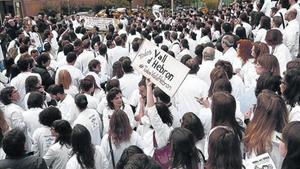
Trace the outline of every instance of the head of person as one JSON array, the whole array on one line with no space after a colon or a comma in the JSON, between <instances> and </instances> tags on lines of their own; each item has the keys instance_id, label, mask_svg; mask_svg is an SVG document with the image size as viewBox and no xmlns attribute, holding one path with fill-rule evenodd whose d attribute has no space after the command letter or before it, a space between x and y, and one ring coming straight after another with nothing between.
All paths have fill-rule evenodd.
<instances>
[{"instance_id":1,"label":"head of person","mask_svg":"<svg viewBox=\"0 0 300 169\"><path fill-rule=\"evenodd\" d=\"M203 58L205 61L210 60L211 61L215 59L215 49L211 47L205 47L203 50L202 54Z\"/></svg>"},{"instance_id":2,"label":"head of person","mask_svg":"<svg viewBox=\"0 0 300 169\"><path fill-rule=\"evenodd\" d=\"M11 86L7 87L5 87L5 88L1 90L0 94L0 98L1 102L5 105L8 105L12 103L17 103L19 101L20 97L20 95L17 89Z\"/></svg>"},{"instance_id":3,"label":"head of person","mask_svg":"<svg viewBox=\"0 0 300 169\"><path fill-rule=\"evenodd\" d=\"M268 90L263 90L258 96L257 103L252 121L248 125L245 136L244 141L247 153L253 151L257 153L257 154L261 154L266 152L268 147L272 147L272 136L274 131L281 133L284 127L288 122L288 113L287 108L283 99L272 91Z\"/></svg>"},{"instance_id":4,"label":"head of person","mask_svg":"<svg viewBox=\"0 0 300 169\"><path fill-rule=\"evenodd\" d=\"M57 84L59 85L63 85L64 90L65 89L69 89L72 84L72 79L70 74L68 70L60 70L58 73L58 80Z\"/></svg>"},{"instance_id":5,"label":"head of person","mask_svg":"<svg viewBox=\"0 0 300 169\"><path fill-rule=\"evenodd\" d=\"M75 101L75 103L78 109L81 111L85 110L87 108L88 102L87 98L84 94L78 93L80 94L76 94L74 99Z\"/></svg>"},{"instance_id":6,"label":"head of person","mask_svg":"<svg viewBox=\"0 0 300 169\"><path fill-rule=\"evenodd\" d=\"M288 62L286 66L286 70L295 69L293 68L300 69L300 58L297 58L293 60Z\"/></svg>"},{"instance_id":7,"label":"head of person","mask_svg":"<svg viewBox=\"0 0 300 169\"><path fill-rule=\"evenodd\" d=\"M284 18L285 16L285 20L290 21L294 20L295 18L296 20L297 14L297 10L294 8L289 9L287 12L286 11Z\"/></svg>"},{"instance_id":8,"label":"head of person","mask_svg":"<svg viewBox=\"0 0 300 169\"><path fill-rule=\"evenodd\" d=\"M170 104L171 100L170 96L165 93L164 91L157 87L155 87L153 91L155 97L157 102L161 102L167 105Z\"/></svg>"},{"instance_id":9,"label":"head of person","mask_svg":"<svg viewBox=\"0 0 300 169\"><path fill-rule=\"evenodd\" d=\"M240 138L242 138L242 133L241 128L236 120L235 115L236 107L236 103L235 99L230 93L226 92L217 92L213 94L212 99L211 105L212 115L212 128L221 125L223 125L231 127L239 137Z\"/></svg>"},{"instance_id":10,"label":"head of person","mask_svg":"<svg viewBox=\"0 0 300 169\"><path fill-rule=\"evenodd\" d=\"M63 100L64 97L65 99L65 94L63 85L62 84L58 85L54 84L54 85L49 86L48 91L52 99L57 100L55 101L59 101Z\"/></svg>"},{"instance_id":11,"label":"head of person","mask_svg":"<svg viewBox=\"0 0 300 169\"><path fill-rule=\"evenodd\" d=\"M189 60L188 58L184 64L189 68L190 68L189 74L196 74L199 70L200 68L198 62L196 58L190 58Z\"/></svg>"},{"instance_id":12,"label":"head of person","mask_svg":"<svg viewBox=\"0 0 300 169\"><path fill-rule=\"evenodd\" d=\"M279 150L282 156L285 156L284 161L283 159L282 169L295 169L299 167L299 160L298 160L300 157L300 137L298 133L299 133L300 127L300 122L298 121L294 121L287 124L284 129L282 135L283 142L281 142L279 146Z\"/></svg>"},{"instance_id":13,"label":"head of person","mask_svg":"<svg viewBox=\"0 0 300 169\"><path fill-rule=\"evenodd\" d=\"M122 98L122 93L120 89L118 88L113 88L110 90L109 91L106 96L107 102L108 107L113 110L117 110L122 108L123 106L124 108L124 104Z\"/></svg>"},{"instance_id":14,"label":"head of person","mask_svg":"<svg viewBox=\"0 0 300 169\"><path fill-rule=\"evenodd\" d=\"M263 55L257 59L257 62L255 66L256 72L259 76L260 75L266 72L270 72L274 74L275 75L280 75L280 69L278 59L273 55L269 54L265 54Z\"/></svg>"},{"instance_id":15,"label":"head of person","mask_svg":"<svg viewBox=\"0 0 300 169\"><path fill-rule=\"evenodd\" d=\"M296 68L292 69L291 69L286 72L280 87L281 87L281 91L288 105L292 106L293 108L296 104L300 104L300 70Z\"/></svg>"},{"instance_id":16,"label":"head of person","mask_svg":"<svg viewBox=\"0 0 300 169\"><path fill-rule=\"evenodd\" d=\"M71 135L72 154L76 155L77 156L77 160L81 167L82 168L95 168L95 160L94 156L95 152L95 148L91 141L91 136L89 130L84 126L80 124L76 124L73 129Z\"/></svg>"},{"instance_id":17,"label":"head of person","mask_svg":"<svg viewBox=\"0 0 300 169\"><path fill-rule=\"evenodd\" d=\"M272 19L272 28L279 28L281 26L282 22L282 20L280 16L274 16Z\"/></svg>"},{"instance_id":18,"label":"head of person","mask_svg":"<svg viewBox=\"0 0 300 169\"><path fill-rule=\"evenodd\" d=\"M170 136L171 152L171 157L172 161L171 162L172 168L184 167L185 168L196 168L197 165L202 162L201 159L198 154L198 151L195 145L195 140L193 135L191 131L185 128L178 127L180 128L176 128L171 132Z\"/></svg>"},{"instance_id":19,"label":"head of person","mask_svg":"<svg viewBox=\"0 0 300 169\"><path fill-rule=\"evenodd\" d=\"M95 72L97 74L101 72L101 64L99 60L95 59L94 59L90 61L88 65L88 68L90 72Z\"/></svg>"},{"instance_id":20,"label":"head of person","mask_svg":"<svg viewBox=\"0 0 300 169\"><path fill-rule=\"evenodd\" d=\"M59 109L55 107L49 107L45 109L40 112L39 116L39 120L40 124L45 125L43 126L51 127L53 122L56 120L60 120L62 118L61 113Z\"/></svg>"},{"instance_id":21,"label":"head of person","mask_svg":"<svg viewBox=\"0 0 300 169\"><path fill-rule=\"evenodd\" d=\"M28 76L25 81L25 87L26 93L28 93L34 91L40 91L44 88L43 87L37 76Z\"/></svg>"},{"instance_id":22,"label":"head of person","mask_svg":"<svg viewBox=\"0 0 300 169\"><path fill-rule=\"evenodd\" d=\"M82 93L92 94L93 93L95 88L94 83L94 82L89 79L82 79L81 81L80 79L80 83L79 87Z\"/></svg>"},{"instance_id":23,"label":"head of person","mask_svg":"<svg viewBox=\"0 0 300 169\"><path fill-rule=\"evenodd\" d=\"M77 57L76 53L74 52L69 52L67 55L66 60L68 64L75 64Z\"/></svg>"},{"instance_id":24,"label":"head of person","mask_svg":"<svg viewBox=\"0 0 300 169\"><path fill-rule=\"evenodd\" d=\"M226 92L231 93L232 91L232 86L229 80L227 79L229 78L220 78L222 79L217 79L219 80L215 81L213 86L212 93L219 92Z\"/></svg>"},{"instance_id":25,"label":"head of person","mask_svg":"<svg viewBox=\"0 0 300 169\"><path fill-rule=\"evenodd\" d=\"M139 154L135 154L131 157L129 159L127 163L124 167L124 169L139 169L143 168L152 169L161 169L161 166L152 158L144 154L140 153Z\"/></svg>"},{"instance_id":26,"label":"head of person","mask_svg":"<svg viewBox=\"0 0 300 169\"><path fill-rule=\"evenodd\" d=\"M147 94L146 85L146 79L144 76L138 84L139 95L143 98L146 99Z\"/></svg>"},{"instance_id":27,"label":"head of person","mask_svg":"<svg viewBox=\"0 0 300 169\"><path fill-rule=\"evenodd\" d=\"M200 44L196 46L194 53L196 54L196 58L198 62L198 64L201 64L204 56L203 57L204 45L202 44Z\"/></svg>"},{"instance_id":28,"label":"head of person","mask_svg":"<svg viewBox=\"0 0 300 169\"><path fill-rule=\"evenodd\" d=\"M201 121L194 113L190 112L184 114L181 120L181 127L185 128L191 131L194 137L195 142L196 142L203 139L205 135L204 130L204 129L203 125Z\"/></svg>"},{"instance_id":29,"label":"head of person","mask_svg":"<svg viewBox=\"0 0 300 169\"><path fill-rule=\"evenodd\" d=\"M124 150L121 156L119 161L118 161L116 165L116 169L123 169L125 165L129 162L129 160L133 155L138 154L144 154L143 150L137 146L133 145L130 146Z\"/></svg>"},{"instance_id":30,"label":"head of person","mask_svg":"<svg viewBox=\"0 0 300 169\"><path fill-rule=\"evenodd\" d=\"M105 91L107 92L111 90L113 88L119 88L120 90L120 83L118 79L110 79L112 80L108 80L105 87Z\"/></svg>"},{"instance_id":31,"label":"head of person","mask_svg":"<svg viewBox=\"0 0 300 169\"><path fill-rule=\"evenodd\" d=\"M240 26L236 28L235 34L241 39L247 39L246 30L244 27Z\"/></svg>"},{"instance_id":32,"label":"head of person","mask_svg":"<svg viewBox=\"0 0 300 169\"><path fill-rule=\"evenodd\" d=\"M228 79L228 76L224 68L220 66L215 67L211 72L210 75L211 84L208 92L208 96L211 97L213 94L213 90L215 82L220 79Z\"/></svg>"},{"instance_id":33,"label":"head of person","mask_svg":"<svg viewBox=\"0 0 300 169\"><path fill-rule=\"evenodd\" d=\"M119 78L118 79L122 77L123 77L124 73L123 69L122 68L122 62L121 61L117 61L113 64L112 69L113 67L113 73L112 71L113 77Z\"/></svg>"},{"instance_id":34,"label":"head of person","mask_svg":"<svg viewBox=\"0 0 300 169\"><path fill-rule=\"evenodd\" d=\"M13 158L19 157L25 154L25 146L26 138L24 133L21 129L17 128L16 128L9 131L5 134L3 139L2 142L3 149L5 153L8 157L15 157Z\"/></svg>"},{"instance_id":35,"label":"head of person","mask_svg":"<svg viewBox=\"0 0 300 169\"><path fill-rule=\"evenodd\" d=\"M260 29L264 29L268 30L271 29L271 21L270 17L266 16L262 16L260 20Z\"/></svg>"},{"instance_id":36,"label":"head of person","mask_svg":"<svg viewBox=\"0 0 300 169\"><path fill-rule=\"evenodd\" d=\"M256 98L259 95L262 90L267 89L272 91L280 95L281 94L280 87L281 81L281 77L278 75L274 75L274 74L270 72L266 72L262 74L261 74L257 81L256 88L255 87L255 92Z\"/></svg>"},{"instance_id":37,"label":"head of person","mask_svg":"<svg viewBox=\"0 0 300 169\"><path fill-rule=\"evenodd\" d=\"M265 54L269 54L269 48L267 44L262 42L254 42L253 45L252 49L251 54L254 58L254 60L255 58L254 63L257 63L257 59L261 56Z\"/></svg>"},{"instance_id":38,"label":"head of person","mask_svg":"<svg viewBox=\"0 0 300 169\"><path fill-rule=\"evenodd\" d=\"M71 146L71 138L72 128L69 122L65 120L55 120L52 125L51 127L51 131L52 135L56 137L55 143L56 142L57 142L61 145Z\"/></svg>"},{"instance_id":39,"label":"head of person","mask_svg":"<svg viewBox=\"0 0 300 169\"><path fill-rule=\"evenodd\" d=\"M119 109L117 110L115 110L111 117L109 124L109 132L108 130L109 137L111 137L113 143L117 146L121 144L122 142L127 141L131 138L131 135L133 131L130 125L130 123L127 115L123 110Z\"/></svg>"},{"instance_id":40,"label":"head of person","mask_svg":"<svg viewBox=\"0 0 300 169\"><path fill-rule=\"evenodd\" d=\"M131 65L131 61L129 57L123 57L119 60L121 60L122 68L125 74L126 73L132 73L134 71L132 66Z\"/></svg>"},{"instance_id":41,"label":"head of person","mask_svg":"<svg viewBox=\"0 0 300 169\"><path fill-rule=\"evenodd\" d=\"M50 65L50 60L51 62L50 55L47 53L43 53L37 57L36 60L37 64L40 66L42 66L46 68Z\"/></svg>"},{"instance_id":42,"label":"head of person","mask_svg":"<svg viewBox=\"0 0 300 169\"><path fill-rule=\"evenodd\" d=\"M237 42L238 46L237 44L237 50L238 58L239 56L242 60L244 65L249 59L251 59L252 58L251 53L252 48L252 44L250 40L242 39Z\"/></svg>"},{"instance_id":43,"label":"head of person","mask_svg":"<svg viewBox=\"0 0 300 169\"><path fill-rule=\"evenodd\" d=\"M278 45L282 44L283 42L283 36L281 32L279 30L275 29L270 29L269 31L268 29L265 39L266 43L273 48Z\"/></svg>"},{"instance_id":44,"label":"head of person","mask_svg":"<svg viewBox=\"0 0 300 169\"><path fill-rule=\"evenodd\" d=\"M225 34L228 33L232 32L232 25L230 23L226 22L222 24L222 30Z\"/></svg>"},{"instance_id":45,"label":"head of person","mask_svg":"<svg viewBox=\"0 0 300 169\"><path fill-rule=\"evenodd\" d=\"M227 35L223 36L223 37L221 41L221 44L223 49L227 49L234 46L235 42L235 40L233 36L231 35Z\"/></svg>"},{"instance_id":46,"label":"head of person","mask_svg":"<svg viewBox=\"0 0 300 169\"><path fill-rule=\"evenodd\" d=\"M31 71L31 70L33 67L33 63L34 63L32 58L25 57L22 57L18 60L17 65L18 69L22 72L24 72Z\"/></svg>"},{"instance_id":47,"label":"head of person","mask_svg":"<svg viewBox=\"0 0 300 169\"><path fill-rule=\"evenodd\" d=\"M41 92L35 91L30 93L28 98L27 103L29 109L32 108L43 108L44 100L44 96Z\"/></svg>"},{"instance_id":48,"label":"head of person","mask_svg":"<svg viewBox=\"0 0 300 169\"><path fill-rule=\"evenodd\" d=\"M232 128L225 126L216 126L215 128L211 130L209 137L208 150L209 157L207 163L206 162L206 167L210 169L217 169L221 168L232 169L237 169L242 168L242 158L240 146L240 140L239 138L232 129Z\"/></svg>"}]
</instances>

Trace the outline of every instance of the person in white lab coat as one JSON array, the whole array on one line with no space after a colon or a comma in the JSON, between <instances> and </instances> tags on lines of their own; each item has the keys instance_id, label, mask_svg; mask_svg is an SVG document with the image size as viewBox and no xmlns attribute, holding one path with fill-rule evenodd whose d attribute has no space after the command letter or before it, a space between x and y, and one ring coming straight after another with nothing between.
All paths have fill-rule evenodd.
<instances>
[{"instance_id":1,"label":"person in white lab coat","mask_svg":"<svg viewBox=\"0 0 300 169\"><path fill-rule=\"evenodd\" d=\"M132 145L136 145L142 149L144 148L144 140L131 128L127 114L123 111L123 110L119 109L112 114L109 125L109 129L108 133L104 136L101 143L101 147L103 148L105 155L109 162L109 168L113 168L120 158L122 153L123 153L124 149ZM112 158L111 152L112 153L114 157L114 161Z\"/></svg>"},{"instance_id":2,"label":"person in white lab coat","mask_svg":"<svg viewBox=\"0 0 300 169\"><path fill-rule=\"evenodd\" d=\"M88 65L91 60L95 58L95 56L93 50L91 48L91 44L89 39L87 39L82 42L83 50L83 52L78 56L75 63L75 67L79 69L83 74L84 76L87 72L88 74Z\"/></svg>"},{"instance_id":3,"label":"person in white lab coat","mask_svg":"<svg viewBox=\"0 0 300 169\"><path fill-rule=\"evenodd\" d=\"M102 127L102 123L99 115L96 110L88 108L88 100L85 94L77 94L75 97L75 103L80 112L73 124L74 127L76 124L80 124L86 127L90 133L92 139L92 143L95 145L100 145L101 141Z\"/></svg>"},{"instance_id":4,"label":"person in white lab coat","mask_svg":"<svg viewBox=\"0 0 300 169\"><path fill-rule=\"evenodd\" d=\"M66 165L66 169L84 169L88 168L101 169L109 169L108 165L109 167L108 161L105 154L100 146L96 146L92 144L92 140L91 135L88 129L82 125L78 124L74 126L71 136L72 154L72 156Z\"/></svg>"},{"instance_id":5,"label":"person in white lab coat","mask_svg":"<svg viewBox=\"0 0 300 169\"><path fill-rule=\"evenodd\" d=\"M5 105L3 110L5 119L11 129L17 128L25 129L25 124L22 113L24 111L21 107L17 105L18 100L20 99L20 95L18 91L15 87L7 87L3 89L2 89L0 94L0 98L1 102Z\"/></svg>"},{"instance_id":6,"label":"person in white lab coat","mask_svg":"<svg viewBox=\"0 0 300 169\"><path fill-rule=\"evenodd\" d=\"M64 85L51 85L49 88L49 92L52 99L54 99L57 103L57 107L61 112L62 118L63 120L67 120L70 124L73 124L74 121L77 117L79 113L78 109L76 107L73 97L69 94L65 93L63 86Z\"/></svg>"},{"instance_id":7,"label":"person in white lab coat","mask_svg":"<svg viewBox=\"0 0 300 169\"><path fill-rule=\"evenodd\" d=\"M69 156L71 152L71 134L72 130L71 126L69 122L65 120L57 120L53 122L51 129L52 135L56 136L55 137L55 143L49 147L48 151L47 152L43 157L49 169L65 169L67 163L69 159Z\"/></svg>"},{"instance_id":8,"label":"person in white lab coat","mask_svg":"<svg viewBox=\"0 0 300 169\"><path fill-rule=\"evenodd\" d=\"M31 148L33 152L34 150L35 155L38 156L43 157L46 153L51 145L54 143L55 139L55 138L51 133L51 127L52 123L56 120L60 120L61 118L61 113L59 109L55 107L49 107L40 112L39 117L39 122L41 123L42 127L36 129L33 134L32 139L32 146Z\"/></svg>"}]
</instances>

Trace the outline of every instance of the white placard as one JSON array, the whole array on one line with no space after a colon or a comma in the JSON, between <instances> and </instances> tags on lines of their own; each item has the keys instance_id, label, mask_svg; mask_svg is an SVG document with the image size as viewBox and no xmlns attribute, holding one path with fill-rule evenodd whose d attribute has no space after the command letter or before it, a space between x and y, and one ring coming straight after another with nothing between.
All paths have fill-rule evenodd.
<instances>
[{"instance_id":1,"label":"white placard","mask_svg":"<svg viewBox=\"0 0 300 169\"><path fill-rule=\"evenodd\" d=\"M159 48L149 41L145 39L142 44L135 58L132 63L133 68L143 75L151 80L155 84L171 97L174 95L186 77L190 69L180 62L178 61L167 53Z\"/></svg>"},{"instance_id":2,"label":"white placard","mask_svg":"<svg viewBox=\"0 0 300 169\"><path fill-rule=\"evenodd\" d=\"M262 154L256 157L249 159L244 162L244 167L245 165L246 169L276 169L275 165L273 161L268 153L263 153L265 154Z\"/></svg>"},{"instance_id":3,"label":"white placard","mask_svg":"<svg viewBox=\"0 0 300 169\"><path fill-rule=\"evenodd\" d=\"M115 27L115 20L112 18L93 17L85 16L81 16L80 19L84 19L85 20L84 25L85 28L90 29L94 27L95 26L99 27L100 30L108 30L108 26L109 24L113 24Z\"/></svg>"}]
</instances>

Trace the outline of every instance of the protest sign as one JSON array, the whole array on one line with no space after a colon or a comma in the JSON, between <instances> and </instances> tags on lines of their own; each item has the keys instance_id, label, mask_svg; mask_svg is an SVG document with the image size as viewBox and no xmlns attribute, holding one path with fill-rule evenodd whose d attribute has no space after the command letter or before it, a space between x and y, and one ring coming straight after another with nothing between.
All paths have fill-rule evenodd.
<instances>
[{"instance_id":1,"label":"protest sign","mask_svg":"<svg viewBox=\"0 0 300 169\"><path fill-rule=\"evenodd\" d=\"M115 20L112 18L93 17L87 16L81 16L80 19L84 19L85 20L84 25L85 28L90 29L94 27L95 26L99 27L99 29L105 31L103 30L108 30L108 26L109 24L113 24L115 27Z\"/></svg>"},{"instance_id":2,"label":"protest sign","mask_svg":"<svg viewBox=\"0 0 300 169\"><path fill-rule=\"evenodd\" d=\"M155 84L171 97L174 95L186 77L190 69L184 65L149 41L145 39L142 44L135 58L132 63L133 68L143 75L151 80Z\"/></svg>"},{"instance_id":3,"label":"protest sign","mask_svg":"<svg viewBox=\"0 0 300 169\"><path fill-rule=\"evenodd\" d=\"M262 154L256 157L249 159L244 162L244 167L245 165L246 169L276 169L275 165L273 161L268 153L263 153L265 154Z\"/></svg>"}]
</instances>

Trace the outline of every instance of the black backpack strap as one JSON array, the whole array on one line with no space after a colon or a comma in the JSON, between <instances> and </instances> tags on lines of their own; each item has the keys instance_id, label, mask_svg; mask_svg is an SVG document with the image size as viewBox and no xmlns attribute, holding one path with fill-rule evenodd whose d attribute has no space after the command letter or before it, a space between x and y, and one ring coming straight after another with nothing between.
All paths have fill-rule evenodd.
<instances>
[{"instance_id":1,"label":"black backpack strap","mask_svg":"<svg viewBox=\"0 0 300 169\"><path fill-rule=\"evenodd\" d=\"M114 156L112 148L111 139L110 135L108 138L109 142L110 152L112 160L113 168L114 169L115 169L115 163Z\"/></svg>"},{"instance_id":2,"label":"black backpack strap","mask_svg":"<svg viewBox=\"0 0 300 169\"><path fill-rule=\"evenodd\" d=\"M199 149L197 149L202 158L204 162L205 164L206 162L205 157L201 150Z\"/></svg>"},{"instance_id":3,"label":"black backpack strap","mask_svg":"<svg viewBox=\"0 0 300 169\"><path fill-rule=\"evenodd\" d=\"M279 13L281 17L283 28L284 30L286 26L285 26L283 14L280 12Z\"/></svg>"}]
</instances>

